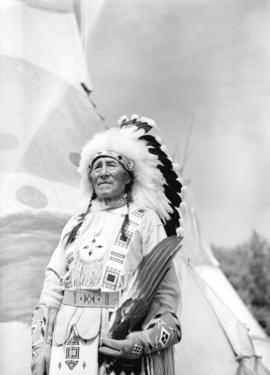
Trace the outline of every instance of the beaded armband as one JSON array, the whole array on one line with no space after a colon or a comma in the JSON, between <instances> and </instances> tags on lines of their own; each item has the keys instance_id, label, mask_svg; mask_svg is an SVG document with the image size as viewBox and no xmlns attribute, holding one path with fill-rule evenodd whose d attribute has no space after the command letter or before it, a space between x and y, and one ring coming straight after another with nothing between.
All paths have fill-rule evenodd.
<instances>
[{"instance_id":1,"label":"beaded armband","mask_svg":"<svg viewBox=\"0 0 270 375\"><path fill-rule=\"evenodd\" d=\"M33 359L37 357L38 353L43 345L45 341L45 337L47 329L48 315L48 308L45 306L37 306L34 310L32 316L32 324L31 328L32 342L32 357Z\"/></svg>"},{"instance_id":2,"label":"beaded armband","mask_svg":"<svg viewBox=\"0 0 270 375\"><path fill-rule=\"evenodd\" d=\"M176 314L172 313L165 313L163 314L158 314L154 317L146 328L145 332L147 336L147 344L144 349L144 353L148 354L165 349L177 343L181 340L181 326L178 318Z\"/></svg>"},{"instance_id":3,"label":"beaded armband","mask_svg":"<svg viewBox=\"0 0 270 375\"><path fill-rule=\"evenodd\" d=\"M56 315L58 310L55 308L51 308L44 305L38 305L34 310L32 316L32 324L31 328L32 342L32 358L35 359L39 353L42 348L44 344L50 345L51 347L52 342L52 338L54 322Z\"/></svg>"}]
</instances>

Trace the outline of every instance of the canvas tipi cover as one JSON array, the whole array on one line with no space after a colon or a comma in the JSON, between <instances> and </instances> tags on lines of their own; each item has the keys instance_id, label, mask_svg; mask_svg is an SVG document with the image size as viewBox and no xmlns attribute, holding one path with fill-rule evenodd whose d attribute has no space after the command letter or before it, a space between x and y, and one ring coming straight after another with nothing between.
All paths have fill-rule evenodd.
<instances>
[{"instance_id":1,"label":"canvas tipi cover","mask_svg":"<svg viewBox=\"0 0 270 375\"><path fill-rule=\"evenodd\" d=\"M56 0L3 0L0 5L0 25L1 29L0 52L0 107L0 148L1 160L0 164L1 208L0 219L1 265L0 270L1 292L1 321L0 325L1 343L0 374L5 375L30 375L30 325L31 312L38 300L44 276L44 268L58 240L61 229L69 216L73 213L78 202L78 177L76 172L81 146L98 129L103 128L102 118L88 99L92 89L86 62L87 39L92 30L94 20L102 1ZM178 260L178 272L182 282L183 297L182 312L183 340L176 348L176 375L217 375L264 374L264 370L257 361L247 334L238 321L231 317L232 329L229 335L209 297L210 293L183 253ZM240 337L235 331L239 327Z\"/></svg>"}]
</instances>

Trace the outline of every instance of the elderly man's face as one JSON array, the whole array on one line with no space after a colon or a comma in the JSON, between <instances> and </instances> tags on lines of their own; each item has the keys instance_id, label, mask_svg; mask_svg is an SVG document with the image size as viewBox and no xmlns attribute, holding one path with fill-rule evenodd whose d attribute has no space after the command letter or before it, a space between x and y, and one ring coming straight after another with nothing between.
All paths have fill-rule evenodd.
<instances>
[{"instance_id":1,"label":"elderly man's face","mask_svg":"<svg viewBox=\"0 0 270 375\"><path fill-rule=\"evenodd\" d=\"M108 157L104 157L96 160L93 164L89 177L89 179L98 198L101 199L114 199L118 198L124 194L127 184L129 184L131 180L129 174L117 160Z\"/></svg>"}]
</instances>

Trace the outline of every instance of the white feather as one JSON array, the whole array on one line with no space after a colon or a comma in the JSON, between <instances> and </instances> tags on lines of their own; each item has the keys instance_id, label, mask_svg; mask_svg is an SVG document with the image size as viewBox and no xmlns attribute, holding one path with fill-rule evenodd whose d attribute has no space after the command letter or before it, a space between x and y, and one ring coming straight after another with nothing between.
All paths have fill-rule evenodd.
<instances>
[{"instance_id":1,"label":"white feather","mask_svg":"<svg viewBox=\"0 0 270 375\"><path fill-rule=\"evenodd\" d=\"M166 196L163 190L164 177L157 167L160 163L157 156L149 152L146 142L138 138L144 134L144 129L139 129L135 126L131 126L126 128L111 128L101 133L96 134L82 149L81 158L78 170L81 176L81 186L83 193L89 197L92 193L92 187L88 180L89 166L94 156L101 151L114 151L134 161L135 165L134 176L134 182L132 190L132 195L134 203L140 206L152 209L157 213L163 222L168 219L172 209Z\"/></svg>"}]
</instances>

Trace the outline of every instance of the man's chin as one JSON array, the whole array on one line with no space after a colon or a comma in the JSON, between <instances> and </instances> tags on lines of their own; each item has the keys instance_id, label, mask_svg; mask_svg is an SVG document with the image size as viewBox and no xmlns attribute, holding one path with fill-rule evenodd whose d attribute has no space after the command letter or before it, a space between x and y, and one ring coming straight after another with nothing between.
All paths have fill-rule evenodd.
<instances>
[{"instance_id":1,"label":"man's chin","mask_svg":"<svg viewBox=\"0 0 270 375\"><path fill-rule=\"evenodd\" d=\"M111 189L110 189L106 186L102 186L102 188L100 188L98 192L96 192L98 198L102 200L105 199L111 199L112 195L113 195Z\"/></svg>"}]
</instances>

